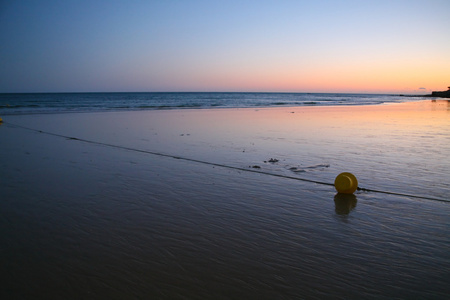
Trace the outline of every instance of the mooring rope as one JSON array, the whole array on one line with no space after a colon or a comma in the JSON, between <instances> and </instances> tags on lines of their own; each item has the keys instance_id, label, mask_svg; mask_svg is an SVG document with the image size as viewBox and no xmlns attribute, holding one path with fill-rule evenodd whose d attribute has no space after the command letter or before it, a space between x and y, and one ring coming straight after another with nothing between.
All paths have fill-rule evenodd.
<instances>
[{"instance_id":1,"label":"mooring rope","mask_svg":"<svg viewBox=\"0 0 450 300\"><path fill-rule=\"evenodd\" d=\"M3 121L3 123L11 126L28 130L48 135L86 143L104 146L119 149L148 154L182 160L192 162L236 170L272 176L282 178L325 185L334 187L335 184L298 177L290 176L268 172L251 168L246 168L233 166L196 159L163 153L129 147L117 145L68 136L32 128ZM436 201L445 202L449 203L450 201L438 198L394 192L372 189L362 188L358 187L357 191L378 193L391 195L408 197L413 198Z\"/></svg>"}]
</instances>

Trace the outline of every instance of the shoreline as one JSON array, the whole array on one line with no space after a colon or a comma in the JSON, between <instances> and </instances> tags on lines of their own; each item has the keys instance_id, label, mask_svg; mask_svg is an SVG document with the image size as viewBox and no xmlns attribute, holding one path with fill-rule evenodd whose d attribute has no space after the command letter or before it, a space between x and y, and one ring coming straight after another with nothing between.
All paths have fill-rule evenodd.
<instances>
[{"instance_id":1,"label":"shoreline","mask_svg":"<svg viewBox=\"0 0 450 300\"><path fill-rule=\"evenodd\" d=\"M238 167L258 166L269 167L263 162L276 155L284 158L289 168L297 168L296 160L304 160L310 165L320 165L341 164L334 157L333 152L327 149L323 150L317 147L328 147L331 142L348 141L361 148L367 142L375 142L365 136L384 140L389 137L388 142L397 148L391 132L404 128L406 135L430 135L423 129L433 123L437 126L445 126L445 115L450 109L450 102L445 100L421 100L421 101L367 105L311 106L240 108L188 109L100 112L52 114L14 115L4 117L4 124L15 124L75 139L96 141L102 143L141 149L146 151L166 153L170 156L181 156L177 148L186 149L189 158L201 160L204 154L213 162L230 163ZM323 181L332 182L334 178L332 173L311 173L313 180L319 179ZM255 157L251 158L236 154L243 151L256 153ZM444 124L435 122L429 112L443 120ZM276 171L288 176L295 174L282 169ZM416 126L419 130L413 133L407 128ZM319 156L313 155L313 146L318 149ZM199 145L206 145L211 149L206 152ZM255 141L261 142L264 147L259 149ZM443 194L433 193L434 197L442 198ZM347 142L337 148L343 150ZM402 127L393 127L396 121ZM222 151L210 151L217 148ZM382 128L384 136L379 133ZM319 175L325 178L315 178ZM305 143L304 150L301 143ZM265 158L263 152L267 153Z\"/></svg>"},{"instance_id":2,"label":"shoreline","mask_svg":"<svg viewBox=\"0 0 450 300\"><path fill-rule=\"evenodd\" d=\"M337 107L335 108L344 107L374 107L388 105L406 105L412 103L429 102L434 102L438 101L449 102L450 100L440 99L422 99L418 100L401 102L388 102L372 104L350 104L328 105L301 105L291 106L287 105L271 106L256 106L234 107L181 107L173 107L149 109L128 109L120 110L109 109L101 110L71 111L32 112L5 114L0 114L0 116L44 115L63 114L81 114L85 113L89 114L94 113L98 113L143 112L168 111L189 111L222 110L251 110L274 109L287 109L310 108L330 108ZM408 97L426 97L424 96L420 96L408 95Z\"/></svg>"},{"instance_id":3,"label":"shoreline","mask_svg":"<svg viewBox=\"0 0 450 300\"><path fill-rule=\"evenodd\" d=\"M283 94L249 93L239 96L241 94L207 93L192 93L189 97L186 93L166 94L160 96L141 94L128 94L124 93L99 96L91 95L67 94L61 97L51 96L20 96L9 98L4 96L0 101L0 114L5 115L49 113L95 112L120 111L160 110L175 109L203 109L226 108L239 108L294 107L356 105L375 105L384 103L409 101L414 98L404 98L400 101L399 96L368 94L311 94L307 93L299 94Z\"/></svg>"}]
</instances>

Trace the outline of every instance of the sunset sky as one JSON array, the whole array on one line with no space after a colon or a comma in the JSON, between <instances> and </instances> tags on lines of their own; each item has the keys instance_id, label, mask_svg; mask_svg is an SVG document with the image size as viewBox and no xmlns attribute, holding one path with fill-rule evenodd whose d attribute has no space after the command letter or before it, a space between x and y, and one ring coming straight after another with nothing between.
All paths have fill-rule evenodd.
<instances>
[{"instance_id":1,"label":"sunset sky","mask_svg":"<svg viewBox=\"0 0 450 300\"><path fill-rule=\"evenodd\" d=\"M191 91L308 92L427 93L433 90L446 90L450 83L450 0L399 1L394 0L360 1L210 1L184 1L176 0L154 1L112 0L98 1L2 0L0 6L0 92L82 92Z\"/></svg>"}]
</instances>

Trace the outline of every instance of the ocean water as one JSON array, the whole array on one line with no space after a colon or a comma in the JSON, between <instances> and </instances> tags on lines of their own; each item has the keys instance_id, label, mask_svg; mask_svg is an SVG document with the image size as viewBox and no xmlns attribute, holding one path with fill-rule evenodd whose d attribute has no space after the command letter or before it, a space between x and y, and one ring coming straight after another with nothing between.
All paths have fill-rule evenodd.
<instances>
[{"instance_id":1,"label":"ocean water","mask_svg":"<svg viewBox=\"0 0 450 300\"><path fill-rule=\"evenodd\" d=\"M293 106L366 105L404 102L412 100L416 101L421 98L395 95L369 94L311 93L195 93L163 93L41 93L19 94L0 94L0 115L42 113L51 113L107 111L142 110L167 109L196 108L219 108Z\"/></svg>"}]
</instances>

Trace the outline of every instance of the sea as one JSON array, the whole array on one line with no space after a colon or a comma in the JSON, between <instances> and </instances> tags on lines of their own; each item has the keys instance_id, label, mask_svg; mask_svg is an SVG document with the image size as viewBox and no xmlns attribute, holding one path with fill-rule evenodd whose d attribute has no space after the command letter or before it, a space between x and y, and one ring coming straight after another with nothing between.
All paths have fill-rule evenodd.
<instances>
[{"instance_id":1,"label":"sea","mask_svg":"<svg viewBox=\"0 0 450 300\"><path fill-rule=\"evenodd\" d=\"M134 93L32 93L0 94L0 115L34 114L51 113L84 112L91 112L135 110L190 109L231 108L301 106L324 106L347 105L372 105L386 103L395 103L420 100L422 97L385 94L355 94L333 93L264 93L216 92L138 92Z\"/></svg>"}]
</instances>

